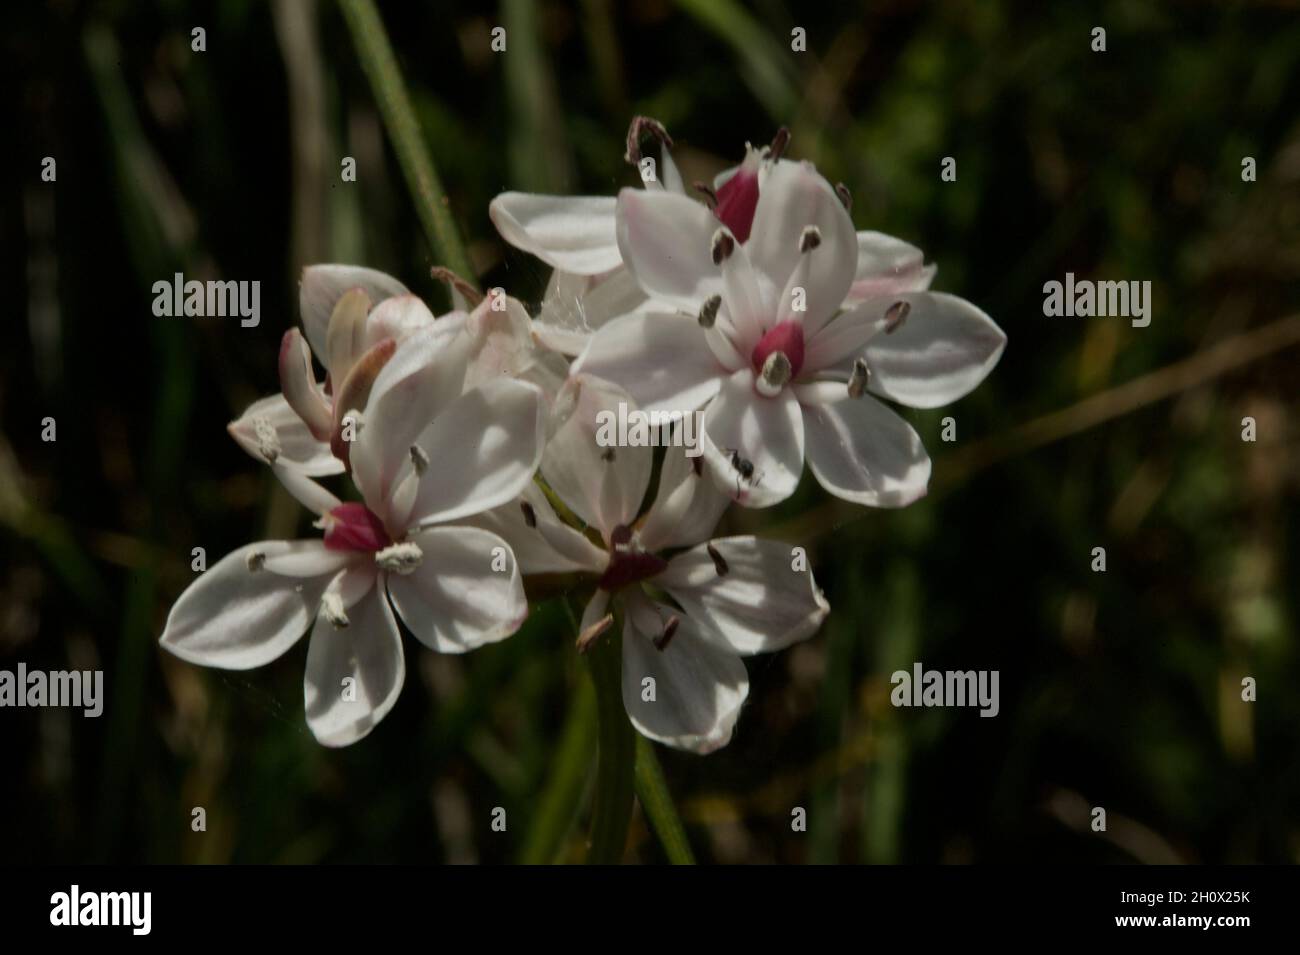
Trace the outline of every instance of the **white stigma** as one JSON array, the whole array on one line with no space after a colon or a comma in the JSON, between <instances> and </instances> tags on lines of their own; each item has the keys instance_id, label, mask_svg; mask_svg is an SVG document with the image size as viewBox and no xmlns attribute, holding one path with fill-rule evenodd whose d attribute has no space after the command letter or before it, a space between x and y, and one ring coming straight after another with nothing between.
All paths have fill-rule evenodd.
<instances>
[{"instance_id":1,"label":"white stigma","mask_svg":"<svg viewBox=\"0 0 1300 955\"><path fill-rule=\"evenodd\" d=\"M773 351L765 360L756 384L759 392L766 397L775 397L788 382L792 376L792 366L787 356L782 351Z\"/></svg>"},{"instance_id":2,"label":"white stigma","mask_svg":"<svg viewBox=\"0 0 1300 955\"><path fill-rule=\"evenodd\" d=\"M408 575L421 565L423 554L418 545L413 542L408 541L391 545L375 553L375 562L383 570L404 575Z\"/></svg>"}]
</instances>

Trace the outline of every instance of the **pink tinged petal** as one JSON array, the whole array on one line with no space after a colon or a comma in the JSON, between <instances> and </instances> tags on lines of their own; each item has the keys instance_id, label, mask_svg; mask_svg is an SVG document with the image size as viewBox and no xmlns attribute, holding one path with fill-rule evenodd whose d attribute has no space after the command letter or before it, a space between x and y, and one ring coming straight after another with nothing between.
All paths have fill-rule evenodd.
<instances>
[{"instance_id":1,"label":"pink tinged petal","mask_svg":"<svg viewBox=\"0 0 1300 955\"><path fill-rule=\"evenodd\" d=\"M388 546L393 542L379 518L363 504L358 502L346 502L331 510L327 516L324 543L327 549L343 551L375 552Z\"/></svg>"},{"instance_id":2,"label":"pink tinged petal","mask_svg":"<svg viewBox=\"0 0 1300 955\"><path fill-rule=\"evenodd\" d=\"M593 376L623 385L642 410L687 411L700 407L715 394L727 370L720 366L704 330L695 321L676 315L650 313L631 315L612 321L593 335L585 351L572 365L571 374Z\"/></svg>"},{"instance_id":3,"label":"pink tinged petal","mask_svg":"<svg viewBox=\"0 0 1300 955\"><path fill-rule=\"evenodd\" d=\"M829 606L806 565L798 571L793 549L789 544L747 536L717 539L677 555L655 582L669 593L696 624L701 636L718 647L746 655L778 650L814 635L828 614Z\"/></svg>"},{"instance_id":4,"label":"pink tinged petal","mask_svg":"<svg viewBox=\"0 0 1300 955\"><path fill-rule=\"evenodd\" d=\"M583 374L574 374L557 397L549 425L547 442L541 465L542 474L552 489L580 518L607 536L619 525L630 525L638 512L648 485L652 468L653 450L647 446L616 447L618 408L621 403L629 412L637 406L617 385Z\"/></svg>"},{"instance_id":5,"label":"pink tinged petal","mask_svg":"<svg viewBox=\"0 0 1300 955\"><path fill-rule=\"evenodd\" d=\"M720 315L718 325L742 353L753 349L766 330L774 323L773 303L765 295L749 256L744 247L737 243L722 262L724 313ZM725 244L719 251L726 252Z\"/></svg>"},{"instance_id":6,"label":"pink tinged petal","mask_svg":"<svg viewBox=\"0 0 1300 955\"><path fill-rule=\"evenodd\" d=\"M313 513L322 516L341 503L335 495L301 471L287 467L278 462L271 465L271 469L281 484L296 500Z\"/></svg>"},{"instance_id":7,"label":"pink tinged petal","mask_svg":"<svg viewBox=\"0 0 1300 955\"><path fill-rule=\"evenodd\" d=\"M164 648L187 662L226 669L241 670L260 666L279 657L295 643L309 627L326 586L346 561L343 557L330 558L320 541L267 541L239 548L202 573L177 600L169 615L160 643ZM265 566L274 559L293 570L312 570L316 573L281 575Z\"/></svg>"},{"instance_id":8,"label":"pink tinged petal","mask_svg":"<svg viewBox=\"0 0 1300 955\"><path fill-rule=\"evenodd\" d=\"M250 405L239 418L228 425L227 431L245 451L255 458L266 463L276 463L311 477L325 476L342 473L345 469L343 462L334 457L326 441L318 440L280 393L259 400Z\"/></svg>"},{"instance_id":9,"label":"pink tinged petal","mask_svg":"<svg viewBox=\"0 0 1300 955\"><path fill-rule=\"evenodd\" d=\"M820 244L808 265L807 288L816 290L817 299L839 304L848 292L856 270L858 251L857 237L851 219L833 188L810 163L782 161L768 166L761 183L762 192L754 218L752 235L746 247L756 269L783 287L800 260L800 239L808 225L815 227L820 235Z\"/></svg>"},{"instance_id":10,"label":"pink tinged petal","mask_svg":"<svg viewBox=\"0 0 1300 955\"><path fill-rule=\"evenodd\" d=\"M735 374L724 385L718 396L705 410L702 440L704 456L717 487L742 505L750 507L766 507L784 500L794 492L803 470L804 446L804 421L798 402L788 387L772 398L760 396L755 390L753 373L746 370Z\"/></svg>"},{"instance_id":11,"label":"pink tinged petal","mask_svg":"<svg viewBox=\"0 0 1300 955\"><path fill-rule=\"evenodd\" d=\"M497 196L489 205L489 216L504 239L515 247L532 254L553 267L577 274L591 275L609 271L621 263L615 232L614 199L609 197L566 197L507 192Z\"/></svg>"},{"instance_id":12,"label":"pink tinged petal","mask_svg":"<svg viewBox=\"0 0 1300 955\"><path fill-rule=\"evenodd\" d=\"M665 145L661 151L661 165L659 178L662 182L662 188L671 193L685 194L685 187L679 170L671 155L670 149Z\"/></svg>"},{"instance_id":13,"label":"pink tinged petal","mask_svg":"<svg viewBox=\"0 0 1300 955\"><path fill-rule=\"evenodd\" d=\"M827 256L835 254L836 249L825 247L819 231L810 226L801 237L800 242L803 249L795 269L785 286L777 311L777 322L794 321L801 325L807 338L814 336L841 308L840 296L841 288L836 275L832 277L835 281L816 281L817 273Z\"/></svg>"},{"instance_id":14,"label":"pink tinged petal","mask_svg":"<svg viewBox=\"0 0 1300 955\"><path fill-rule=\"evenodd\" d=\"M607 553L597 547L583 534L560 521L540 488L530 481L518 499L479 514L458 521L458 526L474 526L499 535L510 545L524 574L554 573L585 571L602 574L607 562Z\"/></svg>"},{"instance_id":15,"label":"pink tinged petal","mask_svg":"<svg viewBox=\"0 0 1300 955\"><path fill-rule=\"evenodd\" d=\"M903 507L925 495L931 471L931 463L918 435L910 425L887 407L868 395L827 404L804 406L809 465L816 478L829 493L852 502L877 507Z\"/></svg>"},{"instance_id":16,"label":"pink tinged petal","mask_svg":"<svg viewBox=\"0 0 1300 955\"><path fill-rule=\"evenodd\" d=\"M617 206L617 235L623 261L646 293L694 315L708 297L721 291L719 271L712 258L711 245L718 223L706 206L677 193L624 189L619 194Z\"/></svg>"},{"instance_id":17,"label":"pink tinged petal","mask_svg":"<svg viewBox=\"0 0 1300 955\"><path fill-rule=\"evenodd\" d=\"M354 288L344 293L340 298L330 318L327 330L327 353L324 363L332 381L337 382L345 378L353 365L365 350L366 325L371 303L364 289Z\"/></svg>"},{"instance_id":18,"label":"pink tinged petal","mask_svg":"<svg viewBox=\"0 0 1300 955\"><path fill-rule=\"evenodd\" d=\"M849 308L867 299L927 289L935 272L934 266L925 266L923 253L920 249L903 241L879 232L865 231L857 233L858 257L855 276L843 306Z\"/></svg>"},{"instance_id":19,"label":"pink tinged petal","mask_svg":"<svg viewBox=\"0 0 1300 955\"><path fill-rule=\"evenodd\" d=\"M379 303L392 296L410 294L405 286L395 278L373 269L339 264L312 265L304 269L300 285L300 314L304 332L311 347L322 363L328 361L328 326L338 301L347 291L358 288L364 291L371 303Z\"/></svg>"},{"instance_id":20,"label":"pink tinged petal","mask_svg":"<svg viewBox=\"0 0 1300 955\"><path fill-rule=\"evenodd\" d=\"M367 503L387 522L388 516L380 511L389 499L395 480L411 460L411 447L427 425L460 396L467 368L467 339L459 334L450 341L431 327L411 335L399 344L372 384L351 451L352 476Z\"/></svg>"},{"instance_id":21,"label":"pink tinged petal","mask_svg":"<svg viewBox=\"0 0 1300 955\"><path fill-rule=\"evenodd\" d=\"M866 347L865 357L870 374L869 387L876 393L916 408L936 408L958 400L979 385L999 361L1006 344L1006 335L983 311L967 301L945 293L915 292L901 295L897 299L911 305L906 320L892 332L875 336Z\"/></svg>"},{"instance_id":22,"label":"pink tinged petal","mask_svg":"<svg viewBox=\"0 0 1300 955\"><path fill-rule=\"evenodd\" d=\"M351 367L347 376L337 390L334 401L334 422L329 445L334 455L345 462L349 462L352 440L345 431L347 421L351 419L353 423L351 431L355 432L356 413L365 407L374 384L379 374L396 351L396 342L392 339L383 339L365 352Z\"/></svg>"},{"instance_id":23,"label":"pink tinged petal","mask_svg":"<svg viewBox=\"0 0 1300 955\"><path fill-rule=\"evenodd\" d=\"M759 183L756 164L747 163L731 176L716 190L717 204L713 211L716 217L733 232L738 240L743 243L749 239L756 209L759 199Z\"/></svg>"},{"instance_id":24,"label":"pink tinged petal","mask_svg":"<svg viewBox=\"0 0 1300 955\"><path fill-rule=\"evenodd\" d=\"M410 535L410 539L423 551L420 563L410 574L387 574L388 591L398 614L415 637L435 651L458 654L505 638L517 631L529 612L519 567L508 543L497 535L473 526L436 527Z\"/></svg>"},{"instance_id":25,"label":"pink tinged petal","mask_svg":"<svg viewBox=\"0 0 1300 955\"><path fill-rule=\"evenodd\" d=\"M639 532L640 543L647 551L656 552L676 547L693 545L708 539L731 499L718 490L710 476L706 473L702 456L688 457L685 447L669 447L665 452L656 498Z\"/></svg>"},{"instance_id":26,"label":"pink tinged petal","mask_svg":"<svg viewBox=\"0 0 1300 955\"><path fill-rule=\"evenodd\" d=\"M558 271L553 272L540 312L534 323L534 333L544 346L570 356L579 355L593 333L614 318L646 310L651 307L651 301L625 268L620 267L605 276L592 277L574 276Z\"/></svg>"},{"instance_id":27,"label":"pink tinged petal","mask_svg":"<svg viewBox=\"0 0 1300 955\"><path fill-rule=\"evenodd\" d=\"M313 436L320 440L328 440L332 426L332 408L317 383L311 365L311 353L300 331L295 328L287 331L283 336L279 356L279 374L282 394L289 405L304 422Z\"/></svg>"},{"instance_id":28,"label":"pink tinged petal","mask_svg":"<svg viewBox=\"0 0 1300 955\"><path fill-rule=\"evenodd\" d=\"M451 521L485 511L515 499L531 481L542 457L546 431L546 405L538 387L509 379L495 379L468 392L439 414L415 442L430 462L420 478L416 500L410 511L409 523L424 524Z\"/></svg>"},{"instance_id":29,"label":"pink tinged petal","mask_svg":"<svg viewBox=\"0 0 1300 955\"><path fill-rule=\"evenodd\" d=\"M702 638L694 621L678 610L652 601L635 591L628 591L623 600L625 616L622 652L623 700L631 722L646 737L676 748L702 754L713 752L729 742L748 691L748 679L743 661L735 652L718 648ZM674 617L677 621L670 640L661 649L656 645Z\"/></svg>"},{"instance_id":30,"label":"pink tinged petal","mask_svg":"<svg viewBox=\"0 0 1300 955\"><path fill-rule=\"evenodd\" d=\"M400 343L413 334L429 331L450 338L458 332L466 314L454 311L436 319L422 300L415 295L404 294L386 299L373 308L366 319L362 351L368 350L386 338ZM341 376L335 373L334 377L337 382Z\"/></svg>"},{"instance_id":31,"label":"pink tinged petal","mask_svg":"<svg viewBox=\"0 0 1300 955\"><path fill-rule=\"evenodd\" d=\"M323 612L318 616L310 638L304 681L304 697L307 722L315 738L324 745L334 747L346 746L366 736L388 713L397 700L405 678L404 653L396 621L381 587L372 586L361 599L346 609L347 626L337 627Z\"/></svg>"}]
</instances>

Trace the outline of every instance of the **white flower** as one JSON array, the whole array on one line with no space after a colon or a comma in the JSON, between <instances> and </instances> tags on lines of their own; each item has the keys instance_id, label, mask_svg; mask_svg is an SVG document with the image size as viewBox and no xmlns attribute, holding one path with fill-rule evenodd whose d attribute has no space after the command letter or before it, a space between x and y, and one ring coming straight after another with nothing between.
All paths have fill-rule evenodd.
<instances>
[{"instance_id":1,"label":"white flower","mask_svg":"<svg viewBox=\"0 0 1300 955\"><path fill-rule=\"evenodd\" d=\"M407 337L375 377L356 423L358 430L350 456L353 477L364 501L344 503L312 480L298 475L297 496L322 518L323 540L261 542L237 550L203 573L174 604L160 643L188 662L229 669L255 668L280 656L311 626L304 687L307 722L317 740L340 747L365 736L393 706L404 680L404 656L394 611L422 644L443 652L462 652L509 636L528 613L519 568L507 542L494 533L453 523L515 498L530 481L541 455L545 424L543 397L536 386L503 377L462 393L467 365L467 339L450 348L443 335L428 327Z\"/></svg>"},{"instance_id":2,"label":"white flower","mask_svg":"<svg viewBox=\"0 0 1300 955\"><path fill-rule=\"evenodd\" d=\"M600 547L581 532L559 522L542 493L530 489L522 499L475 519L512 541L525 572L584 570L598 577L598 587L583 613L580 642L596 640L611 625L614 606L623 616L623 700L632 723L644 735L674 747L705 753L728 743L749 688L742 656L780 649L814 634L829 609L808 568L797 569L790 546L749 536L709 539L729 500L698 473L680 446L666 449L657 492L647 512L638 516L651 478L653 450L645 446L608 448L597 445L597 414L630 400L623 391L601 380L579 375L568 381L556 401L541 470L550 487L600 539Z\"/></svg>"},{"instance_id":3,"label":"white flower","mask_svg":"<svg viewBox=\"0 0 1300 955\"><path fill-rule=\"evenodd\" d=\"M702 447L717 484L746 506L768 506L794 493L806 455L816 479L832 494L864 505L902 507L926 493L931 464L913 428L867 392L920 408L937 407L962 397L982 381L1000 357L1006 336L981 310L959 298L925 290L932 273L909 245L872 233L857 234L837 192L807 163L782 162L766 166L747 244L687 200L669 205L670 198L625 190L619 198L619 233L626 263L652 298L695 309L699 322L683 321L680 315L648 313L617 318L597 331L572 368L622 384L644 409L684 412L705 406Z\"/></svg>"}]
</instances>

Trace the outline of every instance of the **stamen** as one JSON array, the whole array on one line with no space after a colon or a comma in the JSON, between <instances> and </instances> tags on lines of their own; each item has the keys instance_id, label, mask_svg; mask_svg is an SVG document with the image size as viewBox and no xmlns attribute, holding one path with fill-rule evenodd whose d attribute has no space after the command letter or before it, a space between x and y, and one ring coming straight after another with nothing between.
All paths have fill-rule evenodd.
<instances>
[{"instance_id":1,"label":"stamen","mask_svg":"<svg viewBox=\"0 0 1300 955\"><path fill-rule=\"evenodd\" d=\"M383 570L407 576L420 566L422 559L422 552L418 545L413 542L408 541L393 544L375 553L375 562Z\"/></svg>"},{"instance_id":2,"label":"stamen","mask_svg":"<svg viewBox=\"0 0 1300 955\"><path fill-rule=\"evenodd\" d=\"M416 445L412 445L409 450L414 470L417 476L422 476L426 471L429 465L429 459L427 455L421 448Z\"/></svg>"},{"instance_id":3,"label":"stamen","mask_svg":"<svg viewBox=\"0 0 1300 955\"><path fill-rule=\"evenodd\" d=\"M247 569L251 572L257 572L263 569L266 558L266 553L258 551L252 551L246 557L246 563Z\"/></svg>"},{"instance_id":4,"label":"stamen","mask_svg":"<svg viewBox=\"0 0 1300 955\"><path fill-rule=\"evenodd\" d=\"M483 294L462 277L451 269L440 265L431 267L431 277L446 284L463 296L471 309L480 304L484 298Z\"/></svg>"},{"instance_id":5,"label":"stamen","mask_svg":"<svg viewBox=\"0 0 1300 955\"><path fill-rule=\"evenodd\" d=\"M720 265L731 256L735 248L735 239L727 230L719 228L713 235L711 243L711 252L712 260L715 265Z\"/></svg>"},{"instance_id":6,"label":"stamen","mask_svg":"<svg viewBox=\"0 0 1300 955\"><path fill-rule=\"evenodd\" d=\"M764 362L757 384L759 392L767 397L774 397L792 377L792 365L785 353L780 351L773 351Z\"/></svg>"},{"instance_id":7,"label":"stamen","mask_svg":"<svg viewBox=\"0 0 1300 955\"><path fill-rule=\"evenodd\" d=\"M835 184L835 192L847 212L851 212L852 206L852 194L843 182Z\"/></svg>"},{"instance_id":8,"label":"stamen","mask_svg":"<svg viewBox=\"0 0 1300 955\"><path fill-rule=\"evenodd\" d=\"M860 398L866 391L870 376L869 370L864 359L860 357L854 360L851 374L847 384L848 393L851 398Z\"/></svg>"},{"instance_id":9,"label":"stamen","mask_svg":"<svg viewBox=\"0 0 1300 955\"><path fill-rule=\"evenodd\" d=\"M673 147L673 141L662 124L656 120L643 116L635 116L628 129L625 161L634 166L639 166L642 157L640 142L644 134L649 133L664 146L669 148Z\"/></svg>"},{"instance_id":10,"label":"stamen","mask_svg":"<svg viewBox=\"0 0 1300 955\"><path fill-rule=\"evenodd\" d=\"M714 189L707 184L701 181L694 181L693 188L702 193L705 199L705 203L711 210L715 210L718 204L718 197Z\"/></svg>"},{"instance_id":11,"label":"stamen","mask_svg":"<svg viewBox=\"0 0 1300 955\"><path fill-rule=\"evenodd\" d=\"M537 528L537 519L535 511L531 504L525 500L520 500L521 508L526 525L530 528Z\"/></svg>"},{"instance_id":12,"label":"stamen","mask_svg":"<svg viewBox=\"0 0 1300 955\"><path fill-rule=\"evenodd\" d=\"M282 449L277 430L267 416L257 415L253 418L252 423L258 445L258 450L269 464L274 464Z\"/></svg>"},{"instance_id":13,"label":"stamen","mask_svg":"<svg viewBox=\"0 0 1300 955\"><path fill-rule=\"evenodd\" d=\"M721 295L715 294L705 301L700 311L698 318L700 326L706 329L712 328L715 324L717 315L721 304Z\"/></svg>"},{"instance_id":14,"label":"stamen","mask_svg":"<svg viewBox=\"0 0 1300 955\"><path fill-rule=\"evenodd\" d=\"M337 629L342 629L348 627L350 622L344 607L341 595L335 591L327 591L322 598L321 608L326 619Z\"/></svg>"},{"instance_id":15,"label":"stamen","mask_svg":"<svg viewBox=\"0 0 1300 955\"><path fill-rule=\"evenodd\" d=\"M810 225L802 231L799 242L799 252L803 254L819 247L821 243L822 239L820 231L816 226Z\"/></svg>"},{"instance_id":16,"label":"stamen","mask_svg":"<svg viewBox=\"0 0 1300 955\"><path fill-rule=\"evenodd\" d=\"M892 305L886 312L884 329L887 334L891 334L901 326L907 318L911 309L910 302L900 301Z\"/></svg>"},{"instance_id":17,"label":"stamen","mask_svg":"<svg viewBox=\"0 0 1300 955\"><path fill-rule=\"evenodd\" d=\"M774 161L781 159L790 139L790 130L786 127L782 126L777 131L769 148L769 158Z\"/></svg>"},{"instance_id":18,"label":"stamen","mask_svg":"<svg viewBox=\"0 0 1300 955\"><path fill-rule=\"evenodd\" d=\"M726 576L729 572L729 566L721 554L711 542L706 545L706 550L713 562L718 576Z\"/></svg>"},{"instance_id":19,"label":"stamen","mask_svg":"<svg viewBox=\"0 0 1300 955\"><path fill-rule=\"evenodd\" d=\"M660 637L654 640L655 647L661 652L664 651L675 634L680 624L680 618L676 615L672 615L668 620Z\"/></svg>"},{"instance_id":20,"label":"stamen","mask_svg":"<svg viewBox=\"0 0 1300 955\"><path fill-rule=\"evenodd\" d=\"M594 642L610 628L613 623L613 614L606 614L582 631L577 637L576 648L580 654L585 654Z\"/></svg>"}]
</instances>

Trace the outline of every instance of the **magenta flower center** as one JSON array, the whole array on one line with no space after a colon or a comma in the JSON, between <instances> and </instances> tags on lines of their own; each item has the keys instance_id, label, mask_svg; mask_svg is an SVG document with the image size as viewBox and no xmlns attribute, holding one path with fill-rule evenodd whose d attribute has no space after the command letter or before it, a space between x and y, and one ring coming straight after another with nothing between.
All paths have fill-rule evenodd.
<instances>
[{"instance_id":1,"label":"magenta flower center","mask_svg":"<svg viewBox=\"0 0 1300 955\"><path fill-rule=\"evenodd\" d=\"M717 219L727 226L739 242L744 243L749 238L759 196L758 171L743 166L716 191L717 203L714 212Z\"/></svg>"},{"instance_id":2,"label":"magenta flower center","mask_svg":"<svg viewBox=\"0 0 1300 955\"><path fill-rule=\"evenodd\" d=\"M805 344L802 326L796 321L785 321L779 323L765 333L753 350L751 360L755 372L760 373L770 355L776 352L783 352L790 363L792 379L797 377L801 369L805 354Z\"/></svg>"},{"instance_id":3,"label":"magenta flower center","mask_svg":"<svg viewBox=\"0 0 1300 955\"><path fill-rule=\"evenodd\" d=\"M362 503L348 501L329 511L330 523L324 534L324 543L327 549L366 552L376 552L390 546L393 542L379 518Z\"/></svg>"},{"instance_id":4,"label":"magenta flower center","mask_svg":"<svg viewBox=\"0 0 1300 955\"><path fill-rule=\"evenodd\" d=\"M656 576L664 571L668 566L666 561L652 554L634 550L619 549L621 545L627 544L632 538L631 529L624 525L620 525L611 533L610 542L612 547L609 564L598 582L599 587L611 593L621 588Z\"/></svg>"}]
</instances>

